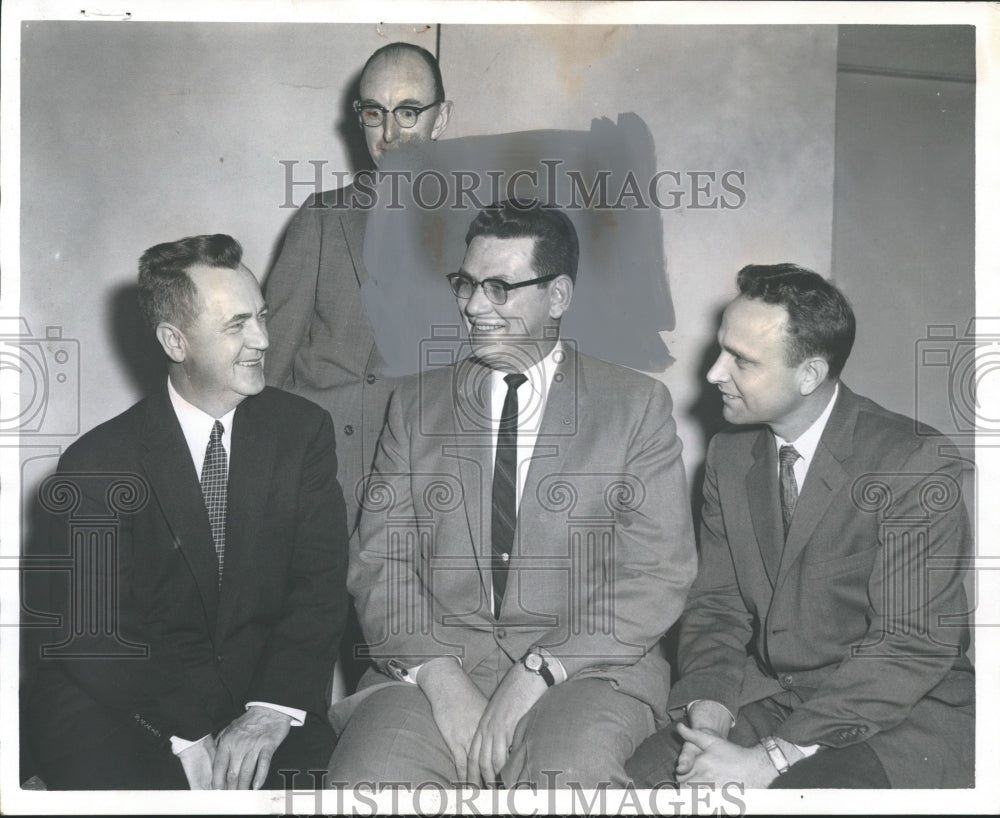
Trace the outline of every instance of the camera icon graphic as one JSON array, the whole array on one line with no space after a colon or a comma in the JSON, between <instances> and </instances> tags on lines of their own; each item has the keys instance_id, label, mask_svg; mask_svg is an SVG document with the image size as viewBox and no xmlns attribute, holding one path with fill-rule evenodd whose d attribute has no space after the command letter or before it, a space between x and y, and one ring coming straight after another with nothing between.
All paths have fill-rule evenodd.
<instances>
[{"instance_id":1,"label":"camera icon graphic","mask_svg":"<svg viewBox=\"0 0 1000 818\"><path fill-rule=\"evenodd\" d=\"M943 396L947 396L952 426L940 430L959 444L974 444L977 433L981 436L1000 436L1000 318L973 318L962 335L955 325L928 325L926 337L916 342L915 405L918 411L922 400L939 403ZM917 433L928 434L927 429L917 424Z\"/></svg>"},{"instance_id":2,"label":"camera icon graphic","mask_svg":"<svg viewBox=\"0 0 1000 818\"><path fill-rule=\"evenodd\" d=\"M78 340L64 338L60 326L47 326L43 337L34 337L23 317L0 317L0 382L4 396L0 414L0 435L75 435L79 433L80 417L80 353Z\"/></svg>"}]
</instances>

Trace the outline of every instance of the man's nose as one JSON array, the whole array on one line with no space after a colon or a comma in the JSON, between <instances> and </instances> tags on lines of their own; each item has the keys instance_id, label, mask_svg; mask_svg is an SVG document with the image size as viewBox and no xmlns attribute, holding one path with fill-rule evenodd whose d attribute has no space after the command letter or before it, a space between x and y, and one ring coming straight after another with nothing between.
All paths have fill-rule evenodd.
<instances>
[{"instance_id":1,"label":"man's nose","mask_svg":"<svg viewBox=\"0 0 1000 818\"><path fill-rule=\"evenodd\" d=\"M256 321L247 337L247 346L253 349L262 350L266 350L269 346L269 337L266 325L263 321Z\"/></svg>"},{"instance_id":2,"label":"man's nose","mask_svg":"<svg viewBox=\"0 0 1000 818\"><path fill-rule=\"evenodd\" d=\"M398 138L400 129L393 113L388 112L384 115L383 128L383 141L390 144Z\"/></svg>"},{"instance_id":3,"label":"man's nose","mask_svg":"<svg viewBox=\"0 0 1000 818\"><path fill-rule=\"evenodd\" d=\"M474 289L472 294L467 301L464 308L466 313L472 315L478 315L486 313L492 310L494 305L486 296L482 287L477 285Z\"/></svg>"},{"instance_id":4,"label":"man's nose","mask_svg":"<svg viewBox=\"0 0 1000 818\"><path fill-rule=\"evenodd\" d=\"M714 384L719 384L728 380L728 373L724 362L725 354L723 351L718 357L708 372L706 377L708 382Z\"/></svg>"}]
</instances>

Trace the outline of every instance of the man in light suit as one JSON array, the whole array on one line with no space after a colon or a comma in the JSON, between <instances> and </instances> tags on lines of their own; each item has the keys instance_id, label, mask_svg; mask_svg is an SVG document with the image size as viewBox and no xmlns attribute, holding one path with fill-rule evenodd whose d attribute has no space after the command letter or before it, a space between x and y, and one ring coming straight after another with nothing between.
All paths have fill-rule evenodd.
<instances>
[{"instance_id":1,"label":"man in light suit","mask_svg":"<svg viewBox=\"0 0 1000 818\"><path fill-rule=\"evenodd\" d=\"M265 283L265 293L272 313L269 322L272 344L265 366L267 383L314 400L329 411L336 425L340 481L343 486L351 531L356 526L359 494L371 463L394 381L383 374L386 364L376 345L373 330L362 299L361 288L369 279L363 259L366 226L373 191L351 185L310 196L291 219L276 262ZM360 99L354 104L372 161L379 168L386 153L405 145L439 138L448 124L453 104L446 99L441 75L436 58L419 46L398 42L381 47L366 62L360 80Z\"/></svg>"},{"instance_id":2,"label":"man in light suit","mask_svg":"<svg viewBox=\"0 0 1000 818\"><path fill-rule=\"evenodd\" d=\"M396 388L361 512L360 545L352 551L349 584L376 667L363 677L359 692L331 709L334 723L348 722L331 761L331 782L530 783L548 787L624 785L623 763L663 715L669 670L656 645L679 614L696 566L684 471L667 389L651 378L577 353L558 331L574 292L578 247L573 223L559 210L506 202L482 211L470 226L462 270L448 277L470 337L472 357L416 376Z\"/></svg>"},{"instance_id":3,"label":"man in light suit","mask_svg":"<svg viewBox=\"0 0 1000 818\"><path fill-rule=\"evenodd\" d=\"M972 553L969 521L961 498L961 462L947 439L850 391L838 378L854 342L855 317L843 294L817 274L790 264L745 267L738 275L739 295L725 310L719 335L720 354L707 378L721 390L725 419L738 426L713 438L707 457L698 577L681 621L678 682L671 691L667 707L678 721L647 740L627 767L640 787L665 782L739 782L748 787L813 788L970 787L974 771L974 673L966 654L969 639L963 569Z\"/></svg>"},{"instance_id":4,"label":"man in light suit","mask_svg":"<svg viewBox=\"0 0 1000 818\"><path fill-rule=\"evenodd\" d=\"M282 788L281 770L323 769L332 749L325 692L346 614L347 531L342 496L337 482L334 433L328 413L304 399L264 386L263 361L267 349L266 308L254 275L242 264L240 244L227 235L206 235L158 245L146 251L140 262L139 292L142 308L168 360L169 376L159 391L77 440L61 458L57 475L43 486L44 542L52 557L72 556L72 570L52 570L51 609L63 615L56 634L43 651L22 730L50 789ZM90 532L103 524L114 535L110 545Z\"/></svg>"}]
</instances>

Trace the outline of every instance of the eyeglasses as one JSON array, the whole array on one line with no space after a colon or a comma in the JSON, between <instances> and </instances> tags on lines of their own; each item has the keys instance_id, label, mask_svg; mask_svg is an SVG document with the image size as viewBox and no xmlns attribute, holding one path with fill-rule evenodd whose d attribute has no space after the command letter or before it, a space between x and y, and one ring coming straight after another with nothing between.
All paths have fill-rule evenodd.
<instances>
[{"instance_id":1,"label":"eyeglasses","mask_svg":"<svg viewBox=\"0 0 1000 818\"><path fill-rule=\"evenodd\" d=\"M488 278L482 281L476 281L463 273L452 273L447 276L448 281L455 296L462 299L469 299L474 294L476 287L481 287L487 299L494 304L501 305L506 303L509 291L534 284L541 284L555 279L559 274L552 274L512 284L501 279L495 278Z\"/></svg>"},{"instance_id":2,"label":"eyeglasses","mask_svg":"<svg viewBox=\"0 0 1000 818\"><path fill-rule=\"evenodd\" d=\"M389 110L381 105L371 103L363 104L359 101L354 101L353 106L354 111L358 114L360 123L366 127L378 127L382 125ZM407 105L401 105L394 108L391 112L400 128L409 129L415 126L420 115L435 105L440 104L444 100L438 100L422 107Z\"/></svg>"}]
</instances>

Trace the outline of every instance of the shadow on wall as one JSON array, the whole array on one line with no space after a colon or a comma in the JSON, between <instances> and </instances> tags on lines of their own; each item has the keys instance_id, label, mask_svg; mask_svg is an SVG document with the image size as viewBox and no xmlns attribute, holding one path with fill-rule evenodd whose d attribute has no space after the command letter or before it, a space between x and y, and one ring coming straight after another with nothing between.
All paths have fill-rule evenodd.
<instances>
[{"instance_id":1,"label":"shadow on wall","mask_svg":"<svg viewBox=\"0 0 1000 818\"><path fill-rule=\"evenodd\" d=\"M137 284L126 284L113 291L108 299L109 311L107 322L114 350L137 393L143 395L151 394L160 387L166 374L165 357L151 330L146 325L137 302Z\"/></svg>"},{"instance_id":2,"label":"shadow on wall","mask_svg":"<svg viewBox=\"0 0 1000 818\"><path fill-rule=\"evenodd\" d=\"M722 404L718 388L707 381L707 375L720 351L717 343L714 338L703 349L697 370L700 386L696 399L689 405L687 414L701 429L706 451L708 442L717 433L728 426L722 415ZM697 537L703 500L702 492L705 474L705 462L704 457L698 464L688 463L692 476L692 492L691 501L692 511ZM713 326L720 325L725 306L721 306L716 312Z\"/></svg>"}]
</instances>

